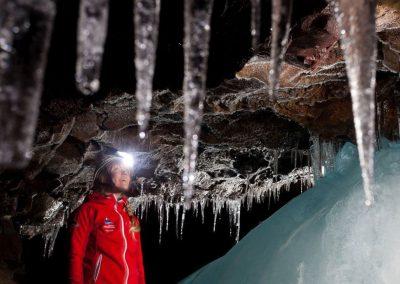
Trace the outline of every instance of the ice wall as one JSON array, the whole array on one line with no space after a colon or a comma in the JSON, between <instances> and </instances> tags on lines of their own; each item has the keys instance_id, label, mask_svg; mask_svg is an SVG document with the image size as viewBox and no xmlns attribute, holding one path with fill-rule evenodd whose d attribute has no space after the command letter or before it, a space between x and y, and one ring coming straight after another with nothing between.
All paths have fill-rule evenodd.
<instances>
[{"instance_id":1,"label":"ice wall","mask_svg":"<svg viewBox=\"0 0 400 284\"><path fill-rule=\"evenodd\" d=\"M366 207L363 201L362 182L356 147L346 143L335 159L335 170L319 181L317 185L289 203L268 219L254 229L224 256L207 265L185 279L182 283L342 283L400 283L400 277L400 237L400 209L398 205L400 201L399 187L400 179L400 143L391 143L383 141L384 145L375 157L376 166L375 171L377 190L376 203L371 207Z\"/></svg>"}]
</instances>

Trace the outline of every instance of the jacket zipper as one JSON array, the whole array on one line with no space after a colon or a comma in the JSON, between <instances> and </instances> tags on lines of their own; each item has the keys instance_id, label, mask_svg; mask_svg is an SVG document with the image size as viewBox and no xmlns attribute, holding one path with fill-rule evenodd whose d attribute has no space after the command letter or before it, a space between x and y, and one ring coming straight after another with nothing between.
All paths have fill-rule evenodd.
<instances>
[{"instance_id":1,"label":"jacket zipper","mask_svg":"<svg viewBox=\"0 0 400 284\"><path fill-rule=\"evenodd\" d=\"M94 282L96 282L101 268L102 256L102 254L100 254L97 259L94 272L94 277L93 275Z\"/></svg>"},{"instance_id":2,"label":"jacket zipper","mask_svg":"<svg viewBox=\"0 0 400 284\"><path fill-rule=\"evenodd\" d=\"M121 230L124 243L123 255L124 267L125 265L124 282L122 282L126 284L128 283L129 273L129 268L126 260L127 244L127 240L125 234L124 221L122 215L119 213L117 208L118 202L115 196L114 197L116 201L114 208L115 212L119 215L120 219L121 226Z\"/></svg>"}]
</instances>

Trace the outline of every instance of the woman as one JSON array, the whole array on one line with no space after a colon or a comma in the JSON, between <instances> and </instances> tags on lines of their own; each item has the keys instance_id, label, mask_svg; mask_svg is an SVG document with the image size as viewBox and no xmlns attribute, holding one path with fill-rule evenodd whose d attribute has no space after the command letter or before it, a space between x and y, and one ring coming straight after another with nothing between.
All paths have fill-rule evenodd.
<instances>
[{"instance_id":1,"label":"woman","mask_svg":"<svg viewBox=\"0 0 400 284\"><path fill-rule=\"evenodd\" d=\"M122 156L114 155L105 157L96 171L94 179L94 192L89 196L87 201L80 207L75 217L71 236L70 275L71 283L75 284L92 283L139 284L145 283L145 278L142 257L139 220L134 216L130 216L126 209L127 198L123 195L130 190L132 167L127 166Z\"/></svg>"}]
</instances>

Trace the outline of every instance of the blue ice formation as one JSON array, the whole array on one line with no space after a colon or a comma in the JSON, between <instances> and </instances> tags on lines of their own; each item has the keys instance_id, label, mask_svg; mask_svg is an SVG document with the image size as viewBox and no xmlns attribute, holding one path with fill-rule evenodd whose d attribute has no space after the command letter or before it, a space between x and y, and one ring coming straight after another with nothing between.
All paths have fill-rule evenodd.
<instances>
[{"instance_id":1,"label":"blue ice formation","mask_svg":"<svg viewBox=\"0 0 400 284\"><path fill-rule=\"evenodd\" d=\"M346 143L335 158L335 170L317 182L316 186L294 199L250 232L224 256L210 263L183 280L182 283L252 283L287 284L330 283L400 283L400 143L384 141L382 147L375 155L375 203L370 207L365 206L362 186L362 182L356 146Z\"/></svg>"}]
</instances>

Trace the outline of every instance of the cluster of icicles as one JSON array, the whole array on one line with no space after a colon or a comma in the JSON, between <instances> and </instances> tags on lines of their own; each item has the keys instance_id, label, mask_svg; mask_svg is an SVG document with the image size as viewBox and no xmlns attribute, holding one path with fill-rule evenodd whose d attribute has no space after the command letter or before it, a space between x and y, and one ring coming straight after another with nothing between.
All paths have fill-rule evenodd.
<instances>
[{"instance_id":1,"label":"cluster of icicles","mask_svg":"<svg viewBox=\"0 0 400 284\"><path fill-rule=\"evenodd\" d=\"M69 218L71 211L77 208L70 208L66 206L60 201L54 201L47 209L44 216L43 220L44 224L40 225L21 225L20 230L21 234L28 237L32 237L37 235L41 235L44 240L44 244L43 255L48 257L52 255L57 237L60 230L67 222ZM78 202L78 205L82 203L84 199L83 195Z\"/></svg>"},{"instance_id":2,"label":"cluster of icicles","mask_svg":"<svg viewBox=\"0 0 400 284\"><path fill-rule=\"evenodd\" d=\"M2 103L0 107L0 121L3 127L0 136L0 165L7 167L23 166L29 161L38 112L47 55L55 12L55 3L50 0L3 0L0 12L0 96ZM373 158L375 142L375 98L376 53L375 10L376 4L374 0L333 0L336 14L351 92L356 134L367 206L373 204ZM183 89L185 109L184 120L185 133L184 146L184 162L183 185L186 204L190 205L193 194L193 186L197 155L197 149L203 110L203 101L205 96L208 48L213 0L186 0L184 4L184 76ZM152 86L157 44L160 4L160 0L135 0L134 11L135 34L137 117L141 138L145 138L151 104ZM93 94L99 89L100 83L99 79L106 35L109 7L109 0L81 0L78 28L76 76L76 83L79 90L86 95ZM279 90L279 78L280 68L288 43L293 0L272 0L272 19L271 66L269 88L272 101ZM252 10L251 32L254 46L259 43L261 0L251 0ZM21 62L21 57L27 61Z\"/></svg>"},{"instance_id":3,"label":"cluster of icicles","mask_svg":"<svg viewBox=\"0 0 400 284\"><path fill-rule=\"evenodd\" d=\"M236 243L239 239L240 235L240 217L242 209L250 210L254 202L261 203L268 199L268 204L272 199L276 202L279 198L281 190L289 191L295 185L300 186L300 190L308 189L318 180L334 169L334 161L339 145L329 141L323 141L317 136L311 136L312 146L309 151L295 149L291 150L291 165L295 167L289 174L280 176L277 180L276 176L265 181L262 186L255 184L249 184L246 193L238 198L226 197L205 197L203 196L192 198L189 203L185 202L168 202L162 196L156 195L143 195L129 199L129 210L142 218L148 212L150 207L154 205L158 212L159 226L159 242L162 241L163 232L169 230L170 215L174 213L176 235L179 239L183 237L185 218L188 213L192 213L196 217L200 217L203 223L205 219L205 211L208 206L212 208L213 222L212 229L216 231L217 220L220 215L222 210L225 209L229 216L229 222L230 234L234 235ZM308 166L297 167L306 157ZM278 168L277 160L273 167Z\"/></svg>"},{"instance_id":4,"label":"cluster of icicles","mask_svg":"<svg viewBox=\"0 0 400 284\"><path fill-rule=\"evenodd\" d=\"M229 226L231 235L235 234L235 241L239 241L240 231L240 215L242 207L248 210L250 210L254 202L261 203L267 198L277 200L282 189L289 190L292 185L299 183L302 189L308 189L313 183L313 176L310 167L304 167L293 171L279 181L274 183L273 179L265 183L269 185L264 187L255 186L249 188L245 195L235 199L227 197L209 197L193 198L189 201L181 202L168 202L161 196L156 195L152 196L145 195L129 199L129 206L131 211L142 218L153 204L158 210L159 226L159 240L161 243L163 230L168 231L170 211L175 214L176 236L182 238L186 213L191 212L198 218L200 214L203 224L205 217L205 210L207 206L212 206L213 216L213 231L215 231L218 217L221 213L221 211L224 207L229 215Z\"/></svg>"}]
</instances>

